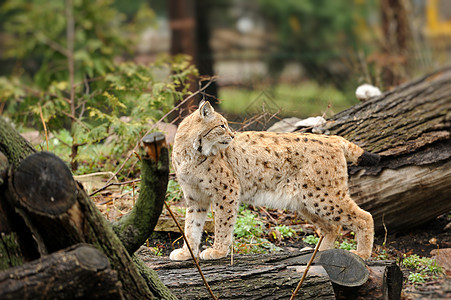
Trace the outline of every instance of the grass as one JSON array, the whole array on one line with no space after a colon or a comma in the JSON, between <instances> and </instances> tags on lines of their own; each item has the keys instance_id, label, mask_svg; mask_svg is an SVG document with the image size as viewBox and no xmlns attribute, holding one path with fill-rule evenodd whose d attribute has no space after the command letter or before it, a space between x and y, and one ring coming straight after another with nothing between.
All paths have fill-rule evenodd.
<instances>
[{"instance_id":1,"label":"grass","mask_svg":"<svg viewBox=\"0 0 451 300\"><path fill-rule=\"evenodd\" d=\"M234 114L247 114L252 115L260 113L263 109L268 112L274 113L280 110L280 116L291 116L304 117L320 115L324 113L330 116L351 106L358 102L352 92L345 93L330 85L322 86L315 82L311 81L304 81L298 85L284 84L279 84L273 87L269 86L254 87L252 90L243 88L231 87L225 87L220 89L219 96L221 100L221 109L227 113Z\"/></svg>"}]
</instances>

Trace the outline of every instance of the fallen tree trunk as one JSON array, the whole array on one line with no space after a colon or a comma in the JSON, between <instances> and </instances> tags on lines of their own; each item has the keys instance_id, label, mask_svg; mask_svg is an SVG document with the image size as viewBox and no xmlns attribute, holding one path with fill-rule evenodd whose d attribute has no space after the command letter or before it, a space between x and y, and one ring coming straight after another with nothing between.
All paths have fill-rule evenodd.
<instances>
[{"instance_id":1,"label":"fallen tree trunk","mask_svg":"<svg viewBox=\"0 0 451 300\"><path fill-rule=\"evenodd\" d=\"M239 255L234 257L232 266L230 257L214 261L201 261L201 266L207 280L215 295L221 299L282 299L289 298L299 282L312 252L293 253L254 255ZM349 299L361 297L367 299L400 299L402 285L402 273L394 261L374 262L369 262L367 267L359 257L343 250L336 249L322 252L317 258L299 292L297 299ZM163 282L180 299L209 299L208 294L199 275L191 262L178 262L170 261L166 258L157 258L146 255L147 249L141 247L139 254L150 268L155 269Z\"/></svg>"},{"instance_id":2,"label":"fallen tree trunk","mask_svg":"<svg viewBox=\"0 0 451 300\"><path fill-rule=\"evenodd\" d=\"M2 243L0 243L0 266L6 268L19 265L78 243L88 243L93 245L107 256L113 270L117 271L118 277L122 285L123 294L126 299L174 299L173 295L160 281L153 270L143 268L142 264L137 267L122 243L80 185L75 182L65 163L50 153L37 153L17 134L10 134L15 131L0 118L0 147L12 166L7 179L0 187L0 208L5 214L0 215L0 229L2 233ZM167 178L168 168L168 156L167 149L162 151L157 162L142 153L143 164L149 164L148 168L144 167L143 172L157 170ZM156 220L139 228L139 234L124 242L130 246L128 251L132 252L135 244L143 244L152 230ZM166 186L154 185L156 192L147 194L145 201L157 202L139 206L149 209L160 208L160 212L154 212L158 215L161 211L162 199L155 199L161 196L158 190L166 190ZM140 221L145 222L154 217L154 213L150 212ZM129 225L134 226L133 218L128 218ZM9 254L14 254L15 260L9 259ZM147 184L150 180L144 180L142 184Z\"/></svg>"},{"instance_id":3,"label":"fallen tree trunk","mask_svg":"<svg viewBox=\"0 0 451 300\"><path fill-rule=\"evenodd\" d=\"M323 128L333 134L342 136L369 151L381 154L381 162L375 167L350 167L350 190L352 198L363 208L373 215L376 231L380 233L386 230L391 233L402 230L410 229L451 210L451 201L449 201L451 193L451 68L447 68L398 87L366 102L354 106L332 117Z\"/></svg>"},{"instance_id":4,"label":"fallen tree trunk","mask_svg":"<svg viewBox=\"0 0 451 300\"><path fill-rule=\"evenodd\" d=\"M18 267L13 268L0 272L0 299L65 299L69 298L74 299L123 299L121 285L117 276L117 272L111 269L109 263L108 258L92 246L80 244L33 261ZM73 293L68 297L68 290Z\"/></svg>"}]
</instances>

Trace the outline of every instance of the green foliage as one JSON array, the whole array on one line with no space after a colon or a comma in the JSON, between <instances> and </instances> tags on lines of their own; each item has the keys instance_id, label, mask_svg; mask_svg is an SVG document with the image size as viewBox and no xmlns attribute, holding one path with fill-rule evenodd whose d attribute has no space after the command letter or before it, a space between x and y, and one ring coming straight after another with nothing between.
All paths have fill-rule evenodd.
<instances>
[{"instance_id":1,"label":"green foliage","mask_svg":"<svg viewBox=\"0 0 451 300\"><path fill-rule=\"evenodd\" d=\"M421 273L411 272L408 277L408 280L413 283L421 283L425 282L426 278L426 275Z\"/></svg>"},{"instance_id":2,"label":"green foliage","mask_svg":"<svg viewBox=\"0 0 451 300\"><path fill-rule=\"evenodd\" d=\"M388 254L386 249L382 249L378 255L376 256L376 260L388 260L389 258L389 254Z\"/></svg>"},{"instance_id":3,"label":"green foliage","mask_svg":"<svg viewBox=\"0 0 451 300\"><path fill-rule=\"evenodd\" d=\"M434 274L436 275L444 271L443 270L440 266L438 266L436 261L434 259L425 257L421 257L415 254L404 258L402 263L405 267L413 269L418 271L422 273L430 274Z\"/></svg>"},{"instance_id":4,"label":"green foliage","mask_svg":"<svg viewBox=\"0 0 451 300\"><path fill-rule=\"evenodd\" d=\"M146 5L140 7L132 22L124 23L125 17L113 7L114 0L70 0L64 1L54 0L46 1L45 5L40 1L11 0L5 2L2 7L6 17L4 23L7 45L4 57L17 59L17 67L9 77L0 77L0 105L6 104L6 114L17 122L42 129L45 122L48 131L61 143L49 145L55 152L57 146L64 147L66 152L64 156L70 158L73 171L83 158L80 154L88 150L83 147L103 141L113 156L126 153L149 128L149 124L159 119L173 106L174 102L183 98L188 92L187 77L197 72L185 55L173 58L163 57L150 65L140 65L129 62L116 62L118 57L130 51L134 43L132 31L154 24L154 14ZM101 149L94 149L88 156L98 154Z\"/></svg>"},{"instance_id":5,"label":"green foliage","mask_svg":"<svg viewBox=\"0 0 451 300\"><path fill-rule=\"evenodd\" d=\"M296 236L296 231L293 229L285 225L278 225L280 226L276 226L274 229L278 231L281 235L282 240L284 239L291 238L295 236Z\"/></svg>"},{"instance_id":6,"label":"green foliage","mask_svg":"<svg viewBox=\"0 0 451 300\"><path fill-rule=\"evenodd\" d=\"M315 81L305 81L296 85L284 84L279 84L273 87L265 86L255 87L254 91L249 89L225 87L220 89L221 108L229 113L240 114L244 112L251 113L260 113L258 112L247 112L248 108L253 102L261 100L272 102L276 106L280 108L280 116L289 116L306 117L316 115L321 115L326 112L333 114L349 107L356 103L355 96L346 94L342 92L330 85L319 86ZM262 106L258 105L259 109Z\"/></svg>"},{"instance_id":7,"label":"green foliage","mask_svg":"<svg viewBox=\"0 0 451 300\"><path fill-rule=\"evenodd\" d=\"M357 244L355 240L350 239L346 239L341 242L341 243L337 241L335 243L335 247L339 249L350 250L355 250ZM306 243L314 246L318 244L319 239L320 238L313 235L309 235L305 237L304 236L303 241Z\"/></svg>"},{"instance_id":8,"label":"green foliage","mask_svg":"<svg viewBox=\"0 0 451 300\"><path fill-rule=\"evenodd\" d=\"M439 266L435 260L431 258L423 257L419 256L415 254L404 258L401 264L405 267L413 270L413 272L410 272L408 279L413 283L418 283L425 282L425 280L431 277L434 278L439 274L443 273L443 268Z\"/></svg>"},{"instance_id":9,"label":"green foliage","mask_svg":"<svg viewBox=\"0 0 451 300\"><path fill-rule=\"evenodd\" d=\"M29 59L33 57L39 59L40 63L34 75L34 81L40 89L46 89L52 86L58 90L58 86L67 86L67 79L69 71L66 67L67 56L71 54L68 45L73 42L73 55L76 62L76 81L82 81L86 75L91 78L104 74L113 68L112 62L114 57L130 49L132 43L130 36L126 34L123 22L124 16L116 11L112 5L114 0L90 1L83 0L65 1L54 0L45 2L45 6L40 0L10 0L3 4L2 9L8 13L4 28L8 35L5 56L10 58ZM71 25L68 18L72 14L74 22L74 39L70 42L67 31Z\"/></svg>"},{"instance_id":10,"label":"green foliage","mask_svg":"<svg viewBox=\"0 0 451 300\"><path fill-rule=\"evenodd\" d=\"M366 21L367 17L375 8L375 1L356 1L352 2L340 0L334 1L323 0L307 1L299 1L295 0L285 1L259 0L262 16L272 24L277 33L277 44L270 60L270 71L279 72L286 62L297 60L303 65L310 78L315 78L321 80L328 79L332 69L331 64L341 64L350 57L344 57L343 53L351 53L357 49L365 49L369 47L361 37L371 34ZM347 74L343 73L338 84L342 85Z\"/></svg>"},{"instance_id":11,"label":"green foliage","mask_svg":"<svg viewBox=\"0 0 451 300\"><path fill-rule=\"evenodd\" d=\"M166 196L166 201L171 201L176 202L181 200L182 198L182 192L180 186L177 181L173 180L169 180L168 182L168 186Z\"/></svg>"},{"instance_id":12,"label":"green foliage","mask_svg":"<svg viewBox=\"0 0 451 300\"><path fill-rule=\"evenodd\" d=\"M355 240L347 239L345 241L344 239L341 243L337 242L338 249L351 250L356 250L357 248L357 244Z\"/></svg>"},{"instance_id":13,"label":"green foliage","mask_svg":"<svg viewBox=\"0 0 451 300\"><path fill-rule=\"evenodd\" d=\"M319 239L319 238L313 235L309 235L305 237L304 236L303 241L306 243L312 245L316 245L318 243Z\"/></svg>"},{"instance_id":14,"label":"green foliage","mask_svg":"<svg viewBox=\"0 0 451 300\"><path fill-rule=\"evenodd\" d=\"M243 210L239 213L234 230L234 233L237 238L250 237L261 237L263 234L263 229L264 225L263 222L258 219L258 216L249 210Z\"/></svg>"},{"instance_id":15,"label":"green foliage","mask_svg":"<svg viewBox=\"0 0 451 300\"><path fill-rule=\"evenodd\" d=\"M258 215L249 210L245 209L245 207L241 205L235 226L234 230L235 238L236 238L233 245L235 253L241 253L245 254L254 253L261 253L276 252L282 250L266 239L262 237L264 234L264 225L262 221L258 219Z\"/></svg>"}]
</instances>

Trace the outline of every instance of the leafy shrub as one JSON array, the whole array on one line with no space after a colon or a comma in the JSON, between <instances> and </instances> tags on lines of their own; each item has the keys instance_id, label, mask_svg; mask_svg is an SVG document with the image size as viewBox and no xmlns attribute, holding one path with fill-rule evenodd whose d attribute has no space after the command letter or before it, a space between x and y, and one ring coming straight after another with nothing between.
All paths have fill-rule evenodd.
<instances>
[{"instance_id":1,"label":"leafy shrub","mask_svg":"<svg viewBox=\"0 0 451 300\"><path fill-rule=\"evenodd\" d=\"M46 1L46 5L42 5L42 1L9 0L5 2L2 7L5 17L4 26L7 43L6 58L17 59L17 67L9 77L0 77L0 107L6 107L5 113L19 123L42 129L45 125L49 133L56 137L69 133L70 139L65 137L66 143L61 140L58 146L65 148L73 170L77 169L80 158L79 154L87 150L83 147L102 142L107 143L112 153L119 155L127 152L146 131L151 123L159 119L173 106L174 102L183 98L189 91L188 77L197 73L187 56L163 57L150 65L140 65L130 62L117 62L118 57L132 50L133 43L130 25L124 22L125 17L114 9L113 0L75 1L66 3L58 0ZM133 29L151 25L154 21L154 15L148 7L143 6L138 11L133 24Z\"/></svg>"}]
</instances>

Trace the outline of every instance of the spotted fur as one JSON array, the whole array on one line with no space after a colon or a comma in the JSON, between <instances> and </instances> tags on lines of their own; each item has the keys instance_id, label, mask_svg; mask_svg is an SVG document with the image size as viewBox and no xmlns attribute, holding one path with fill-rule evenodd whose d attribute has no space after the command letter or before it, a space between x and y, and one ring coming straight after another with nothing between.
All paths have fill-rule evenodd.
<instances>
[{"instance_id":1,"label":"spotted fur","mask_svg":"<svg viewBox=\"0 0 451 300\"><path fill-rule=\"evenodd\" d=\"M356 254L367 260L371 255L374 231L372 215L358 207L350 197L348 189L347 163L357 163L364 153L363 149L341 137L298 133L244 132L233 134L226 120L212 108L206 101L200 108L183 120L178 129L175 139L172 161L187 203L187 210L185 224L185 233L192 248L197 256L205 218L211 205L215 212L215 238L213 246L200 253L201 259L216 259L226 256L232 241L233 230L240 201L295 211L314 224L325 237L319 250L331 249L343 225L356 232L357 244ZM169 257L173 260L187 260L190 256L185 244L184 247L173 251Z\"/></svg>"}]
</instances>

